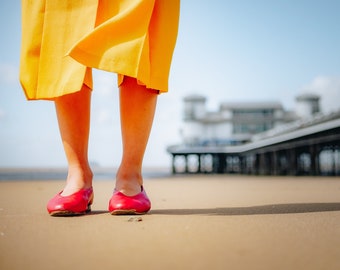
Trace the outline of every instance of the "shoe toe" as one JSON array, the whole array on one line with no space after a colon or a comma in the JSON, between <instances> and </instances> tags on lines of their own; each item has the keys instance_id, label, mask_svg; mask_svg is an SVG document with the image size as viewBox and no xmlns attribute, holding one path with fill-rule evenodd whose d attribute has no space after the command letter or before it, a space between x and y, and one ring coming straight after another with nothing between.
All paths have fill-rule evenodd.
<instances>
[{"instance_id":1,"label":"shoe toe","mask_svg":"<svg viewBox=\"0 0 340 270\"><path fill-rule=\"evenodd\" d=\"M61 196L61 192L56 195L48 202L47 207L47 211L52 215L72 215L72 214L76 215L85 213L90 211L90 206L93 200L93 188L81 190L69 196Z\"/></svg>"},{"instance_id":2,"label":"shoe toe","mask_svg":"<svg viewBox=\"0 0 340 270\"><path fill-rule=\"evenodd\" d=\"M144 189L142 187L142 191L136 195L132 196L128 196L116 190L114 191L113 195L110 200L109 205L109 212L116 215L123 214L143 214L147 213L150 209L151 207L151 203Z\"/></svg>"}]
</instances>

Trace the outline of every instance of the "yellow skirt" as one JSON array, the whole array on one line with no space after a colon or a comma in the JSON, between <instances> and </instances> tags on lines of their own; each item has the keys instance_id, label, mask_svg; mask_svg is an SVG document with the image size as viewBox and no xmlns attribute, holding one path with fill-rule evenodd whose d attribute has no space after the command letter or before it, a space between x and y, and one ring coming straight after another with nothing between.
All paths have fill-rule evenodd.
<instances>
[{"instance_id":1,"label":"yellow skirt","mask_svg":"<svg viewBox=\"0 0 340 270\"><path fill-rule=\"evenodd\" d=\"M20 81L28 100L41 99L53 99L57 97L79 91L84 83L92 89L92 68L118 73L118 83L122 82L124 75L136 78L139 83L149 88L164 92L168 92L168 80L171 61L177 37L179 14L179 0L76 0L69 1L55 0L38 0L34 1L22 0L22 37L20 71Z\"/></svg>"}]
</instances>

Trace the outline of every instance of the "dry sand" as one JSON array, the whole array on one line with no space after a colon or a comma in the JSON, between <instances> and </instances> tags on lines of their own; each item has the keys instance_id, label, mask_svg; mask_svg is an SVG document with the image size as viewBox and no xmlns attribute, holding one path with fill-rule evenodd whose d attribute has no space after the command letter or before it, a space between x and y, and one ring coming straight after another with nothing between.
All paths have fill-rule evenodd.
<instances>
[{"instance_id":1,"label":"dry sand","mask_svg":"<svg viewBox=\"0 0 340 270\"><path fill-rule=\"evenodd\" d=\"M58 218L49 216L45 210L46 201L64 186L62 181L22 181L0 182L0 269L6 270L25 269L155 269L286 269L340 269L340 178L334 178L209 176L185 176L162 179L146 180L145 187L153 203L152 211L147 215L137 217L127 216L111 216L105 211L114 185L109 181L98 181L94 183L95 197L92 214L79 217Z\"/></svg>"}]
</instances>

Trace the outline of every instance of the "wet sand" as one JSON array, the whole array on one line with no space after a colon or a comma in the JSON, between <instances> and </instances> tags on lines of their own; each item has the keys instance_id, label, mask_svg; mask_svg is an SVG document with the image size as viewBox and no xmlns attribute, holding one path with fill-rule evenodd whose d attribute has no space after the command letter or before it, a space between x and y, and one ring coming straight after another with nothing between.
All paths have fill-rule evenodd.
<instances>
[{"instance_id":1,"label":"wet sand","mask_svg":"<svg viewBox=\"0 0 340 270\"><path fill-rule=\"evenodd\" d=\"M63 187L63 181L0 181L0 269L158 269L291 269L340 269L340 178L213 176L181 176L172 178L145 180L145 188L154 204L149 215L139 216L112 216L107 213L107 206L114 184L109 181L98 181L94 182L95 200L91 214L79 217L58 218L49 216L45 207L47 200Z\"/></svg>"}]
</instances>

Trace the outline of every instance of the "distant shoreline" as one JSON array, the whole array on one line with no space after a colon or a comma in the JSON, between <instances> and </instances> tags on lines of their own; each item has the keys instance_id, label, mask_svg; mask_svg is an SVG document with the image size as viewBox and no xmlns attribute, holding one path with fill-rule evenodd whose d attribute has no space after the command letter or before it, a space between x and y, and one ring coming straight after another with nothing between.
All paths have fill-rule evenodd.
<instances>
[{"instance_id":1,"label":"distant shoreline","mask_svg":"<svg viewBox=\"0 0 340 270\"><path fill-rule=\"evenodd\" d=\"M36 181L65 180L67 176L67 168L50 168L46 167L38 168L30 168L26 167L18 168L0 168L0 182L13 181ZM147 167L143 169L143 174L144 180L153 179L158 179L175 178L193 175L194 174L174 174L171 172L171 168L161 167ZM115 179L117 168L111 167L93 167L94 176L94 180L106 180L110 181ZM339 179L338 176L322 175L317 176L309 176L314 178L321 177L329 177ZM287 176L279 176L267 175L266 177L272 178L275 177L289 177ZM302 178L305 176L291 176L297 179ZM257 177L257 175L240 175L244 176L248 176ZM211 176L215 174L206 174ZM228 174L221 174L225 176ZM197 178L197 174L195 174Z\"/></svg>"},{"instance_id":2,"label":"distant shoreline","mask_svg":"<svg viewBox=\"0 0 340 270\"><path fill-rule=\"evenodd\" d=\"M51 168L45 167L47 168L0 168L0 181L12 181L35 180L61 180L66 179L67 173L67 168ZM143 175L145 179L160 178L168 177L173 176L169 168L159 167L148 167L143 170ZM117 168L109 167L93 167L94 179L105 180L111 180L115 179Z\"/></svg>"}]
</instances>

